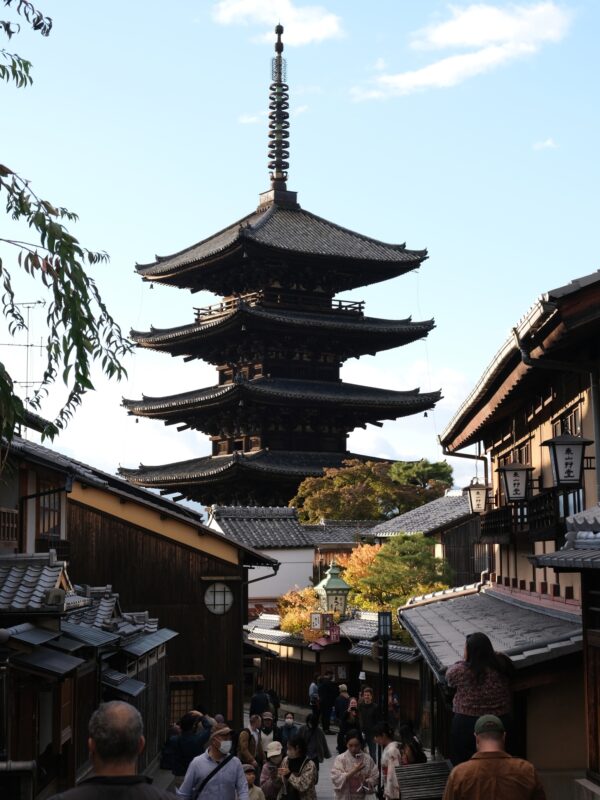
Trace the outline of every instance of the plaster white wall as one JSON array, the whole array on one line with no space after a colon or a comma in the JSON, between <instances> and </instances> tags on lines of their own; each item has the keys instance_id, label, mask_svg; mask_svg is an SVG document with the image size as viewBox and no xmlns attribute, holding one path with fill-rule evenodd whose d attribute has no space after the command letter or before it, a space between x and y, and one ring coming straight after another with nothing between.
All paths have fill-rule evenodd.
<instances>
[{"instance_id":1,"label":"plaster white wall","mask_svg":"<svg viewBox=\"0 0 600 800\"><path fill-rule=\"evenodd\" d=\"M314 548L305 548L273 549L260 549L262 553L280 562L279 570L277 575L249 585L249 600L257 600L274 599L284 594L295 587L302 588L312 585L311 580L313 568ZM249 570L249 579L253 580L262 576L272 573L271 568L260 568Z\"/></svg>"}]
</instances>

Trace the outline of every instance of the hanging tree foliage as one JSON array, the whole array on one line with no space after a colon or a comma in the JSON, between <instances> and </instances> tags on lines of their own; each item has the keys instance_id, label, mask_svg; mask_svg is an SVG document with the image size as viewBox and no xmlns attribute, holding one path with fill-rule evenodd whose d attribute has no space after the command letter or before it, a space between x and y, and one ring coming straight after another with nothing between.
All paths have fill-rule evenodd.
<instances>
[{"instance_id":1,"label":"hanging tree foliage","mask_svg":"<svg viewBox=\"0 0 600 800\"><path fill-rule=\"evenodd\" d=\"M52 438L70 419L86 391L94 388L91 379L92 364L98 361L104 374L111 378L121 379L126 374L121 359L132 348L110 314L93 279L86 272L86 267L108 261L107 253L88 250L70 233L65 224L76 222L77 214L40 197L32 188L29 182L8 166L0 163L0 190L7 215L19 228L28 227L32 235L24 241L20 235L0 237L0 243L13 250L17 267L42 282L50 297L47 316L46 364L41 384L30 401L35 409L59 376L68 388L68 395L54 422L45 427L44 436ZM5 365L0 362L0 434L10 441L16 424L23 421L25 410L22 400L15 394L14 382ZM0 52L0 79L24 89L31 84L31 63L17 54L2 48ZM25 321L16 303L11 274L0 256L0 280L2 284L2 308L12 335L25 328ZM43 36L49 36L53 22L26 0L3 0L4 4ZM0 34L9 40L20 31L20 23L0 19Z\"/></svg>"},{"instance_id":2,"label":"hanging tree foliage","mask_svg":"<svg viewBox=\"0 0 600 800\"><path fill-rule=\"evenodd\" d=\"M432 463L424 459L414 462L398 462L362 461L358 459L348 459L341 468L325 468L322 477L310 477L303 480L289 505L297 508L299 517L302 521L316 523L322 518L355 520L382 519L407 511L442 496L445 490L452 485L452 469L445 461Z\"/></svg>"}]
</instances>

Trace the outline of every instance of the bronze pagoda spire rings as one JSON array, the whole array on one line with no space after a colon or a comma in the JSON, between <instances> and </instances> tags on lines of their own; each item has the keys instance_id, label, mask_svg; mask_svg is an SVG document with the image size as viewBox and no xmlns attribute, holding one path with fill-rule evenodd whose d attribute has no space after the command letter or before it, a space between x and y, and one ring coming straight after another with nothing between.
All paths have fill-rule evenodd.
<instances>
[{"instance_id":1,"label":"bronze pagoda spire rings","mask_svg":"<svg viewBox=\"0 0 600 800\"><path fill-rule=\"evenodd\" d=\"M286 62L282 55L284 47L281 37L284 30L283 26L278 24L275 29L277 40L275 44L276 55L272 60L272 82L270 86L269 105L269 168L271 172L271 182L274 189L286 190L287 171L289 167L289 96L288 92L289 88L286 82Z\"/></svg>"}]
</instances>

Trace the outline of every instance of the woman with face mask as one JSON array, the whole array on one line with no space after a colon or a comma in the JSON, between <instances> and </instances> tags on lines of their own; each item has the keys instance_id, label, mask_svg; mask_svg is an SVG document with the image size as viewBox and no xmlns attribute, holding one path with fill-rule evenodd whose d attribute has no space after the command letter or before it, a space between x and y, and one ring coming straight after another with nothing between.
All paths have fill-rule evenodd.
<instances>
[{"instance_id":1,"label":"woman with face mask","mask_svg":"<svg viewBox=\"0 0 600 800\"><path fill-rule=\"evenodd\" d=\"M360 722L356 698L350 698L348 709L341 719L339 731L337 739L337 750L340 755L346 750L346 736L351 731L357 731L364 742L360 727Z\"/></svg>"},{"instance_id":2,"label":"woman with face mask","mask_svg":"<svg viewBox=\"0 0 600 800\"><path fill-rule=\"evenodd\" d=\"M314 761L307 756L306 742L302 736L298 735L288 740L288 754L283 761L278 773L282 781L282 786L278 795L278 800L312 800L316 800L316 793L315 788L317 777L317 772Z\"/></svg>"},{"instance_id":3,"label":"woman with face mask","mask_svg":"<svg viewBox=\"0 0 600 800\"><path fill-rule=\"evenodd\" d=\"M279 728L281 736L281 741L283 749L283 755L287 755L287 744L290 738L298 734L299 727L295 722L294 714L288 711L285 715L283 725Z\"/></svg>"},{"instance_id":4,"label":"woman with face mask","mask_svg":"<svg viewBox=\"0 0 600 800\"><path fill-rule=\"evenodd\" d=\"M283 760L282 746L280 742L274 741L269 744L266 750L266 760L262 768L259 782L265 796L266 800L276 800L282 785L282 780L278 773Z\"/></svg>"},{"instance_id":5,"label":"woman with face mask","mask_svg":"<svg viewBox=\"0 0 600 800\"><path fill-rule=\"evenodd\" d=\"M374 792L378 782L378 769L370 755L364 752L361 736L357 731L350 731L346 737L346 750L335 759L331 772L331 777L335 796L335 800L364 800L365 795Z\"/></svg>"}]
</instances>

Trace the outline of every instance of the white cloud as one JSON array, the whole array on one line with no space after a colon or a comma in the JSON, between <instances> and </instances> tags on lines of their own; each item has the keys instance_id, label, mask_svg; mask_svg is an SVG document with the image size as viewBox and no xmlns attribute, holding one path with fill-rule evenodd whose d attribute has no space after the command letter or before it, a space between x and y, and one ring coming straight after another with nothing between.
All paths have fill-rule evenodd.
<instances>
[{"instance_id":1,"label":"white cloud","mask_svg":"<svg viewBox=\"0 0 600 800\"><path fill-rule=\"evenodd\" d=\"M300 114L306 113L309 109L309 105L305 104L303 105L298 106L292 110L291 115L292 117L296 117L302 115Z\"/></svg>"},{"instance_id":2,"label":"white cloud","mask_svg":"<svg viewBox=\"0 0 600 800\"><path fill-rule=\"evenodd\" d=\"M220 0L213 6L213 17L217 23L226 25L237 24L266 24L270 29L260 36L260 40L272 41L274 25L279 21L285 26L284 43L291 45L304 45L342 36L341 18L320 6L307 6L299 7L291 0Z\"/></svg>"},{"instance_id":3,"label":"white cloud","mask_svg":"<svg viewBox=\"0 0 600 800\"><path fill-rule=\"evenodd\" d=\"M374 99L409 94L431 88L445 88L457 85L470 78L483 74L522 57L536 54L545 44L558 42L566 35L570 22L570 13L553 2L540 2L529 5L513 5L503 8L485 4L475 4L465 7L450 6L451 19L428 27L414 34L412 48L426 50L451 48L470 51L447 56L419 69L398 73L383 73L365 86L354 87L352 94L356 100Z\"/></svg>"},{"instance_id":4,"label":"white cloud","mask_svg":"<svg viewBox=\"0 0 600 800\"><path fill-rule=\"evenodd\" d=\"M535 151L550 149L557 149L558 145L552 137L534 143L532 147Z\"/></svg>"}]
</instances>

